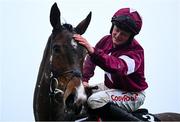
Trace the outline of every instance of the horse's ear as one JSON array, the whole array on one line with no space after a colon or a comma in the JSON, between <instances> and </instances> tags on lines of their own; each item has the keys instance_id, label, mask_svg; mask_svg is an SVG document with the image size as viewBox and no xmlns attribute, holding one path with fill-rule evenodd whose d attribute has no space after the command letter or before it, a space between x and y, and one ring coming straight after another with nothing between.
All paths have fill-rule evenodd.
<instances>
[{"instance_id":1,"label":"horse's ear","mask_svg":"<svg viewBox=\"0 0 180 122\"><path fill-rule=\"evenodd\" d=\"M51 8L50 15L50 22L54 30L55 29L60 29L61 25L60 18L60 11L56 3L55 2Z\"/></svg>"},{"instance_id":2,"label":"horse's ear","mask_svg":"<svg viewBox=\"0 0 180 122\"><path fill-rule=\"evenodd\" d=\"M77 25L75 29L77 33L81 35L84 34L84 33L86 30L91 20L91 18L92 12L90 12L86 18Z\"/></svg>"}]
</instances>

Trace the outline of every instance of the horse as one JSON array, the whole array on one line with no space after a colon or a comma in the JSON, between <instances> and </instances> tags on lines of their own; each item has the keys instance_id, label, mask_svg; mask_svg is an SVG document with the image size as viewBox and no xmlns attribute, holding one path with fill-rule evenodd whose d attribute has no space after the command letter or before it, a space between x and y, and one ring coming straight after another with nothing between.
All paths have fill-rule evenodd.
<instances>
[{"instance_id":1,"label":"horse","mask_svg":"<svg viewBox=\"0 0 180 122\"><path fill-rule=\"evenodd\" d=\"M81 112L83 105L87 98L81 79L82 77L83 62L87 52L85 48L76 42L73 38L73 34L80 34L80 35L84 34L90 22L92 13L90 12L85 19L80 22L75 28L70 24L64 23L66 24L61 24L60 16L61 14L59 9L56 3L54 3L51 8L50 13L50 22L53 28L50 36L46 45L43 56L40 66L34 93L33 107L35 120L37 121L60 120L74 120L73 116L77 116Z\"/></svg>"},{"instance_id":2,"label":"horse","mask_svg":"<svg viewBox=\"0 0 180 122\"><path fill-rule=\"evenodd\" d=\"M70 121L68 120L84 121L88 116L88 112L86 108L87 107L86 102L87 98L92 94L93 87L88 89L84 89L83 85L81 80L82 76L83 63L87 52L85 48L77 43L73 38L73 34L77 33L78 34L84 34L91 20L91 11L88 16L75 27L70 24L64 23L66 24L61 24L60 15L60 10L55 2L51 8L50 15L50 22L53 28L51 35L50 35L44 51L43 57L40 66L36 84L34 94L33 104L34 116L36 121L50 121L57 120ZM176 113L167 113L151 114L146 111L139 109L139 110L132 113L132 114L145 121L180 121L180 114ZM96 85L94 89L97 89ZM120 119L124 121L124 118Z\"/></svg>"}]
</instances>

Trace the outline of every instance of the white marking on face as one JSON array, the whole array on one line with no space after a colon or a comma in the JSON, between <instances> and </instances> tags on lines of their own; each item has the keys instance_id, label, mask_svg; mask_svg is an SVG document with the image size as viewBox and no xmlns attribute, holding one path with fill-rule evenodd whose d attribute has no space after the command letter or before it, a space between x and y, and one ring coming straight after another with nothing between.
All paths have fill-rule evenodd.
<instances>
[{"instance_id":1,"label":"white marking on face","mask_svg":"<svg viewBox=\"0 0 180 122\"><path fill-rule=\"evenodd\" d=\"M87 99L87 95L85 94L85 90L83 85L81 80L81 83L79 87L77 89L77 100L82 100L84 103Z\"/></svg>"},{"instance_id":2,"label":"white marking on face","mask_svg":"<svg viewBox=\"0 0 180 122\"><path fill-rule=\"evenodd\" d=\"M71 45L72 45L74 49L77 49L78 44L77 43L73 38L71 41Z\"/></svg>"}]
</instances>

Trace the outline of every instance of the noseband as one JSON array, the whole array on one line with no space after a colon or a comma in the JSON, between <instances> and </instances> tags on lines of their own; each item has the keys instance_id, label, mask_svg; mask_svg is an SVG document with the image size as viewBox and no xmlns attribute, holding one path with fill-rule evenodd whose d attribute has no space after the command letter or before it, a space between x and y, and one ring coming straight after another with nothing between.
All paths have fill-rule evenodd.
<instances>
[{"instance_id":1,"label":"noseband","mask_svg":"<svg viewBox=\"0 0 180 122\"><path fill-rule=\"evenodd\" d=\"M50 98L56 100L54 101L58 102L55 97L57 94L64 95L64 91L66 90L67 86L71 80L75 77L80 77L80 78L82 77L82 73L78 70L76 69L72 69L74 70L69 70L62 72L55 71L57 72L53 71L51 71L50 76L50 87L49 91L50 89L49 94ZM55 81L57 87L59 83L58 81L58 77L63 77L67 78L63 75L67 75L65 74L72 74L71 78L69 79L67 85L66 85L64 90L57 88L59 87L53 88L52 87L52 86Z\"/></svg>"}]
</instances>

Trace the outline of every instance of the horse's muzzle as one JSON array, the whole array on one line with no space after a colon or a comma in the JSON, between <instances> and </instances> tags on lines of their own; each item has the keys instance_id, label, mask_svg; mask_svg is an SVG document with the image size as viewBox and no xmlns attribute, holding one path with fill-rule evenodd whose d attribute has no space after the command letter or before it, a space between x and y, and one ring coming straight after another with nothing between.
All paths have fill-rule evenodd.
<instances>
[{"instance_id":1,"label":"horse's muzzle","mask_svg":"<svg viewBox=\"0 0 180 122\"><path fill-rule=\"evenodd\" d=\"M82 103L79 99L77 102L76 97L76 95L74 94L70 94L66 100L65 103L66 107L65 108L65 112L69 114L76 114L80 113L80 112L82 108Z\"/></svg>"},{"instance_id":2,"label":"horse's muzzle","mask_svg":"<svg viewBox=\"0 0 180 122\"><path fill-rule=\"evenodd\" d=\"M72 111L76 114L77 114L81 111L83 104L87 101L87 97L85 93L84 86L83 87L82 82L78 87L77 89L76 87L76 92L74 93L72 93L66 98L65 103L66 107L68 111Z\"/></svg>"}]
</instances>

